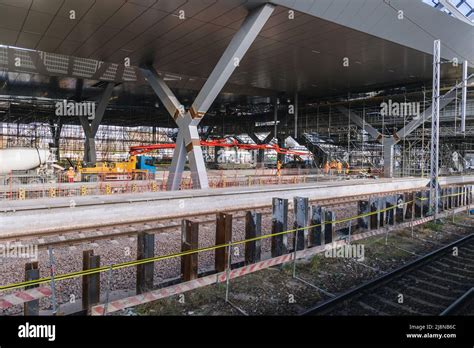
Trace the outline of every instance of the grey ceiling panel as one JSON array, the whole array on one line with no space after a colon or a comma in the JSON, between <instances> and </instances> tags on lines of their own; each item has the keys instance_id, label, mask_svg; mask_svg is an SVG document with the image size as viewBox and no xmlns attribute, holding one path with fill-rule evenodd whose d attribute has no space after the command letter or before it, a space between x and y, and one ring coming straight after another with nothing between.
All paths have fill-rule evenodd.
<instances>
[{"instance_id":1,"label":"grey ceiling panel","mask_svg":"<svg viewBox=\"0 0 474 348\"><path fill-rule=\"evenodd\" d=\"M200 27L204 27L206 24L200 21L191 18L185 21L181 21L175 29L167 32L159 37L159 40L163 40L162 39L170 41L178 40L183 37L184 37L190 33L192 33L199 29Z\"/></svg>"},{"instance_id":2,"label":"grey ceiling panel","mask_svg":"<svg viewBox=\"0 0 474 348\"><path fill-rule=\"evenodd\" d=\"M160 0L128 0L128 2L139 5L146 7L148 7L152 6L158 2Z\"/></svg>"},{"instance_id":3,"label":"grey ceiling panel","mask_svg":"<svg viewBox=\"0 0 474 348\"><path fill-rule=\"evenodd\" d=\"M161 0L152 7L169 13L173 13L179 8L183 5L186 4L187 0L186 0L162 1L163 0ZM200 0L195 0L198 1Z\"/></svg>"},{"instance_id":4,"label":"grey ceiling panel","mask_svg":"<svg viewBox=\"0 0 474 348\"><path fill-rule=\"evenodd\" d=\"M28 13L28 9L20 7L4 5L0 4L0 27L11 30L21 30L24 21Z\"/></svg>"},{"instance_id":5,"label":"grey ceiling panel","mask_svg":"<svg viewBox=\"0 0 474 348\"><path fill-rule=\"evenodd\" d=\"M79 22L79 23L75 25L73 30L71 31L67 37L68 42L69 40L77 42L84 42L97 31L100 27L100 25L89 23ZM65 19L68 20L70 19Z\"/></svg>"},{"instance_id":6,"label":"grey ceiling panel","mask_svg":"<svg viewBox=\"0 0 474 348\"><path fill-rule=\"evenodd\" d=\"M440 18L440 23L448 25L448 29L461 28L460 35L471 33L465 26L454 25L441 14L433 15L428 7L423 21L417 20L424 15L417 6L402 0L391 0L390 5L407 5L410 10L414 8L414 19L424 28L393 21L393 9L381 0L273 0L278 6L230 79L228 91L255 91L255 88L292 92L297 87L301 93L322 94L326 92L344 94L349 85L355 90L371 84L384 86L388 83L409 82L416 76L418 80L430 79L431 73L430 53L412 46L427 39L424 22ZM7 44L71 55L121 64L125 57L130 57L132 66L151 62L160 71L180 76L182 80L170 82L172 86L194 89L200 87L212 70L251 7L263 4L264 0L132 0L51 0L51 9L44 0L36 0L32 2L18 2L19 6L7 6L10 14L0 11L0 41ZM444 77L456 78L460 72L444 69ZM92 76L90 62L84 61L85 78ZM346 56L350 59L350 68L343 68L341 59ZM295 19L290 20L287 15L290 8L296 9ZM78 12L75 20L68 19L71 8ZM458 39L444 37L443 42L451 47L451 39L458 43ZM178 10L185 10L186 20L178 19ZM109 74L118 69L115 64L108 69ZM49 26L48 20L59 9ZM128 88L139 91L138 86ZM46 20L37 20L41 15ZM24 28L17 25L25 22ZM31 33L42 33L40 37Z\"/></svg>"},{"instance_id":7,"label":"grey ceiling panel","mask_svg":"<svg viewBox=\"0 0 474 348\"><path fill-rule=\"evenodd\" d=\"M152 42L155 38L155 36L150 34L143 34L141 35L135 39L124 44L121 48L121 49L130 53L132 53L140 48L148 46L150 42Z\"/></svg>"},{"instance_id":8,"label":"grey ceiling panel","mask_svg":"<svg viewBox=\"0 0 474 348\"><path fill-rule=\"evenodd\" d=\"M168 14L168 15L152 26L146 30L146 33L149 34L156 36L154 37L159 37L163 35L165 33L181 24L181 20L178 17L171 14Z\"/></svg>"},{"instance_id":9,"label":"grey ceiling panel","mask_svg":"<svg viewBox=\"0 0 474 348\"><path fill-rule=\"evenodd\" d=\"M52 14L52 15L56 14L62 5L64 1L65 0L33 0L33 2L31 6L31 10L32 10L44 13Z\"/></svg>"},{"instance_id":10,"label":"grey ceiling panel","mask_svg":"<svg viewBox=\"0 0 474 348\"><path fill-rule=\"evenodd\" d=\"M122 29L132 22L143 13L148 9L142 6L137 5L130 3L126 3L118 9L108 20L103 23L105 26L118 29Z\"/></svg>"},{"instance_id":11,"label":"grey ceiling panel","mask_svg":"<svg viewBox=\"0 0 474 348\"><path fill-rule=\"evenodd\" d=\"M32 0L0 0L0 4L2 4L9 5L26 9L29 9L32 3Z\"/></svg>"},{"instance_id":12,"label":"grey ceiling panel","mask_svg":"<svg viewBox=\"0 0 474 348\"><path fill-rule=\"evenodd\" d=\"M141 34L159 21L170 13L153 9L147 9L141 16L137 18L126 27L126 30L137 34Z\"/></svg>"},{"instance_id":13,"label":"grey ceiling panel","mask_svg":"<svg viewBox=\"0 0 474 348\"><path fill-rule=\"evenodd\" d=\"M88 12L85 15L82 19L84 22L96 24L100 25L105 23L109 18L119 11L126 2L123 0L104 0L95 2Z\"/></svg>"},{"instance_id":14,"label":"grey ceiling panel","mask_svg":"<svg viewBox=\"0 0 474 348\"><path fill-rule=\"evenodd\" d=\"M59 47L57 48L56 53L67 55L72 55L81 45L81 43L80 42L68 41L63 41Z\"/></svg>"},{"instance_id":15,"label":"grey ceiling panel","mask_svg":"<svg viewBox=\"0 0 474 348\"><path fill-rule=\"evenodd\" d=\"M193 18L197 20L208 22L212 21L222 16L226 13L238 7L242 6L242 0L228 0L226 1L217 1L205 11L203 11L195 15Z\"/></svg>"},{"instance_id":16,"label":"grey ceiling panel","mask_svg":"<svg viewBox=\"0 0 474 348\"><path fill-rule=\"evenodd\" d=\"M37 47L38 50L49 52L55 52L56 48L61 44L61 40L59 39L54 38L50 37L43 37L38 44Z\"/></svg>"},{"instance_id":17,"label":"grey ceiling panel","mask_svg":"<svg viewBox=\"0 0 474 348\"><path fill-rule=\"evenodd\" d=\"M46 32L46 36L57 38L64 40L77 24L77 22L61 17L56 16L50 25ZM69 41L75 41L72 35Z\"/></svg>"},{"instance_id":18,"label":"grey ceiling panel","mask_svg":"<svg viewBox=\"0 0 474 348\"><path fill-rule=\"evenodd\" d=\"M34 47L38 44L41 39L41 35L39 34L21 32L17 40L16 45L20 47Z\"/></svg>"},{"instance_id":19,"label":"grey ceiling panel","mask_svg":"<svg viewBox=\"0 0 474 348\"><path fill-rule=\"evenodd\" d=\"M92 34L84 44L78 49L76 54L81 57L90 57L95 51L101 47L119 33L118 29L102 26L93 34Z\"/></svg>"},{"instance_id":20,"label":"grey ceiling panel","mask_svg":"<svg viewBox=\"0 0 474 348\"><path fill-rule=\"evenodd\" d=\"M245 7L241 6L238 6L212 20L212 23L223 26L230 27L236 29L240 27L240 25L236 26L238 27L233 27L232 24L234 23L243 21L247 14L248 13Z\"/></svg>"},{"instance_id":21,"label":"grey ceiling panel","mask_svg":"<svg viewBox=\"0 0 474 348\"><path fill-rule=\"evenodd\" d=\"M43 34L46 30L50 24L53 18L53 15L45 13L34 11L29 11L28 15L24 24L22 30L26 32L39 34Z\"/></svg>"},{"instance_id":22,"label":"grey ceiling panel","mask_svg":"<svg viewBox=\"0 0 474 348\"><path fill-rule=\"evenodd\" d=\"M58 14L60 17L70 18L70 11L74 10L76 21L77 21L87 13L91 9L95 2L94 0L79 0L81 1L73 0L65 0L63 6L59 9Z\"/></svg>"},{"instance_id":23,"label":"grey ceiling panel","mask_svg":"<svg viewBox=\"0 0 474 348\"><path fill-rule=\"evenodd\" d=\"M195 16L200 13L207 9L211 10L213 5L218 1L216 0L196 0L192 1L187 1L187 3L180 6L175 10L178 11L184 11L185 16L188 18Z\"/></svg>"},{"instance_id":24,"label":"grey ceiling panel","mask_svg":"<svg viewBox=\"0 0 474 348\"><path fill-rule=\"evenodd\" d=\"M107 60L107 58L120 48L124 42L127 42L131 40L135 37L135 34L127 31L121 31L116 35L104 44L97 50L92 54L92 58L103 60Z\"/></svg>"},{"instance_id":25,"label":"grey ceiling panel","mask_svg":"<svg viewBox=\"0 0 474 348\"><path fill-rule=\"evenodd\" d=\"M19 31L12 30L6 29L1 29L2 34L0 40L0 45L16 45L16 42L19 35Z\"/></svg>"}]
</instances>

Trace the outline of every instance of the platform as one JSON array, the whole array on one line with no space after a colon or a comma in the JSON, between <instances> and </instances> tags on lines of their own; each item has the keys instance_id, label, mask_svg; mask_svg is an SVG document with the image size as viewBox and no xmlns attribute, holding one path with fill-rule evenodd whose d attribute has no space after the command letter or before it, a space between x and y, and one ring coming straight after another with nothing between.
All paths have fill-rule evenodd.
<instances>
[{"instance_id":1,"label":"platform","mask_svg":"<svg viewBox=\"0 0 474 348\"><path fill-rule=\"evenodd\" d=\"M0 233L4 236L35 232L58 231L66 229L94 227L112 225L116 223L130 223L162 218L179 218L195 214L209 214L221 211L235 209L249 210L269 205L273 197L292 199L296 196L303 196L313 200L374 194L426 188L429 179L415 178L396 178L398 179L359 180L275 186L277 185L234 188L191 190L118 195L114 196L93 196L69 198L42 199L27 201L0 202ZM440 177L440 185L474 183L474 176Z\"/></svg>"}]
</instances>

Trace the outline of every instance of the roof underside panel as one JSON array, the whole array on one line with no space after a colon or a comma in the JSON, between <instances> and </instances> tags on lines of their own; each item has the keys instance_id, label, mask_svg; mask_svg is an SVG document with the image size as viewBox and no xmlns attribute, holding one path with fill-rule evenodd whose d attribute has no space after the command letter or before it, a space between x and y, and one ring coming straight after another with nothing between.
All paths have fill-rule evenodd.
<instances>
[{"instance_id":1,"label":"roof underside panel","mask_svg":"<svg viewBox=\"0 0 474 348\"><path fill-rule=\"evenodd\" d=\"M275 4L283 6L369 34L398 44L431 54L433 47L433 40L440 39L442 44L442 58L450 60L455 57L460 61L468 60L471 66L474 66L474 27L462 22L457 19L435 9L418 0L397 0L385 1L351 0L271 0ZM399 19L399 11L403 11L403 19Z\"/></svg>"},{"instance_id":2,"label":"roof underside panel","mask_svg":"<svg viewBox=\"0 0 474 348\"><path fill-rule=\"evenodd\" d=\"M279 91L288 92L298 91L313 96L340 94L431 79L431 52L434 38L442 39L442 54L444 58L474 61L474 33L472 27L417 0L392 0L388 2L376 0L272 0L278 7L231 77L224 92L247 95L272 95ZM0 44L119 64L129 57L131 65L151 64L161 72L172 88L198 90L209 75L250 9L266 2L256 0L32 0L0 0ZM455 80L460 74L460 69L447 66L443 67L443 77ZM397 9L404 9L404 20L397 19ZM296 9L294 20L288 17L288 9ZM344 57L349 58L349 67L342 66ZM127 88L133 93L135 82L130 82ZM75 20L69 17L73 9ZM137 93L143 91L137 87Z\"/></svg>"}]
</instances>

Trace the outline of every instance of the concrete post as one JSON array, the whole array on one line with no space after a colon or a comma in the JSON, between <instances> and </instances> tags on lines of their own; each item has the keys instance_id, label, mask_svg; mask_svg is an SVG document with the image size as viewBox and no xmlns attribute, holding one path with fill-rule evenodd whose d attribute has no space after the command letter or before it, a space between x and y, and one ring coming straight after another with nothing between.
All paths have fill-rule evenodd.
<instances>
[{"instance_id":1,"label":"concrete post","mask_svg":"<svg viewBox=\"0 0 474 348\"><path fill-rule=\"evenodd\" d=\"M325 212L324 208L317 206L312 206L311 219L310 225L319 225L311 228L308 237L308 243L309 247L324 244L324 238L322 238L322 233L324 224Z\"/></svg>"},{"instance_id":2,"label":"concrete post","mask_svg":"<svg viewBox=\"0 0 474 348\"><path fill-rule=\"evenodd\" d=\"M225 213L217 213L216 230L216 245L220 245L230 243L232 240L232 215ZM223 247L215 250L215 268L217 272L221 272L225 271L228 265L228 247Z\"/></svg>"},{"instance_id":3,"label":"concrete post","mask_svg":"<svg viewBox=\"0 0 474 348\"><path fill-rule=\"evenodd\" d=\"M189 220L182 220L182 252L198 249L198 245L199 225L197 222L193 222ZM181 269L182 279L185 281L189 281L198 278L198 253L192 253L194 254L185 255L181 257Z\"/></svg>"},{"instance_id":4,"label":"concrete post","mask_svg":"<svg viewBox=\"0 0 474 348\"><path fill-rule=\"evenodd\" d=\"M378 200L378 208L379 212L378 215L379 215L378 219L379 225L378 227L380 228L384 226L385 225L386 217L386 211L383 210L386 208L386 197L379 197Z\"/></svg>"},{"instance_id":5,"label":"concrete post","mask_svg":"<svg viewBox=\"0 0 474 348\"><path fill-rule=\"evenodd\" d=\"M440 211L444 211L446 209L446 205L445 190L446 192L445 188L443 188L441 189L440 200L441 207Z\"/></svg>"},{"instance_id":6,"label":"concrete post","mask_svg":"<svg viewBox=\"0 0 474 348\"><path fill-rule=\"evenodd\" d=\"M100 302L100 273L96 273L91 275L86 275L81 278L83 279L82 286L82 303L83 309L88 311L91 307ZM83 252L83 270L93 269L99 267L100 267L100 256L94 256L93 250L87 250Z\"/></svg>"},{"instance_id":7,"label":"concrete post","mask_svg":"<svg viewBox=\"0 0 474 348\"><path fill-rule=\"evenodd\" d=\"M422 199L423 197L422 192L419 191L414 193L415 205L415 218L419 218L422 217L423 212L423 205L424 201Z\"/></svg>"},{"instance_id":8,"label":"concrete post","mask_svg":"<svg viewBox=\"0 0 474 348\"><path fill-rule=\"evenodd\" d=\"M288 199L273 198L272 205L272 234L281 232L289 230L287 226L288 213ZM284 234L272 237L271 253L272 257L276 257L288 253L288 234Z\"/></svg>"},{"instance_id":9,"label":"concrete post","mask_svg":"<svg viewBox=\"0 0 474 348\"><path fill-rule=\"evenodd\" d=\"M294 214L295 216L294 229L308 227L308 211L309 213L308 206L309 200L305 197L294 197ZM308 233L307 229L297 231L297 237L293 240L297 239L297 246L293 241L293 246L297 250L301 250L305 249L306 244L306 237Z\"/></svg>"},{"instance_id":10,"label":"concrete post","mask_svg":"<svg viewBox=\"0 0 474 348\"><path fill-rule=\"evenodd\" d=\"M137 265L136 270L136 293L139 294L149 291L153 289L154 271L154 262L149 263ZM154 257L155 235L151 233L140 232L137 237L137 260L145 259Z\"/></svg>"},{"instance_id":11,"label":"concrete post","mask_svg":"<svg viewBox=\"0 0 474 348\"><path fill-rule=\"evenodd\" d=\"M406 193L404 194L405 202L409 202L406 204L405 219L411 220L413 217L415 204L414 203L415 196L412 191L411 193Z\"/></svg>"},{"instance_id":12,"label":"concrete post","mask_svg":"<svg viewBox=\"0 0 474 348\"><path fill-rule=\"evenodd\" d=\"M378 229L379 227L379 213L374 213L377 212L378 211L379 203L379 202L378 198L369 198L369 200L370 212L374 214L370 214L370 229Z\"/></svg>"},{"instance_id":13,"label":"concrete post","mask_svg":"<svg viewBox=\"0 0 474 348\"><path fill-rule=\"evenodd\" d=\"M388 209L385 214L386 217L385 221L386 225L394 225L395 223L395 207L397 203L397 196L391 195L392 196L387 196L385 200L386 202L386 206L385 204L386 209Z\"/></svg>"},{"instance_id":14,"label":"concrete post","mask_svg":"<svg viewBox=\"0 0 474 348\"><path fill-rule=\"evenodd\" d=\"M404 220L406 212L407 206L407 205L403 203L405 202L403 194L399 194L396 196L397 200L397 207L395 213L395 223L402 223Z\"/></svg>"},{"instance_id":15,"label":"concrete post","mask_svg":"<svg viewBox=\"0 0 474 348\"><path fill-rule=\"evenodd\" d=\"M250 239L262 236L261 235L261 222L262 214L248 211L247 210L245 220L245 239ZM261 240L257 240L255 241L247 242L245 245L245 264L252 264L261 261Z\"/></svg>"},{"instance_id":16,"label":"concrete post","mask_svg":"<svg viewBox=\"0 0 474 348\"><path fill-rule=\"evenodd\" d=\"M335 222L336 217L334 212L327 210L325 212L325 223L324 228L325 234L324 232L325 238L325 244L331 243L336 240L336 227L334 222Z\"/></svg>"},{"instance_id":17,"label":"concrete post","mask_svg":"<svg viewBox=\"0 0 474 348\"><path fill-rule=\"evenodd\" d=\"M370 208L369 201L358 201L358 215L362 215L367 214L370 212ZM361 229L368 229L369 227L369 216L365 216L363 217L359 217L357 220L358 228Z\"/></svg>"},{"instance_id":18,"label":"concrete post","mask_svg":"<svg viewBox=\"0 0 474 348\"><path fill-rule=\"evenodd\" d=\"M38 262L25 263L25 281L35 280L39 279L39 271ZM39 316L39 300L33 300L24 303L24 316ZM25 289L29 289L33 288L38 287L38 285L26 286Z\"/></svg>"}]
</instances>

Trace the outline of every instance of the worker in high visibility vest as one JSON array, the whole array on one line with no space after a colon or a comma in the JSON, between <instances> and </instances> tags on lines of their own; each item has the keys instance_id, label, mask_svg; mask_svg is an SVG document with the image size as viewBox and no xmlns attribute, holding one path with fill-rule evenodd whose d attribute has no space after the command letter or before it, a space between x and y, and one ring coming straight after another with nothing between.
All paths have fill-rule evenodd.
<instances>
[{"instance_id":1,"label":"worker in high visibility vest","mask_svg":"<svg viewBox=\"0 0 474 348\"><path fill-rule=\"evenodd\" d=\"M277 163L277 176L281 176L281 172L282 164L280 160L278 160Z\"/></svg>"},{"instance_id":2,"label":"worker in high visibility vest","mask_svg":"<svg viewBox=\"0 0 474 348\"><path fill-rule=\"evenodd\" d=\"M74 181L75 176L75 172L73 168L74 167L69 167L69 168L66 174L69 183L73 183Z\"/></svg>"},{"instance_id":3,"label":"worker in high visibility vest","mask_svg":"<svg viewBox=\"0 0 474 348\"><path fill-rule=\"evenodd\" d=\"M342 173L342 163L339 161L337 161L337 173L340 174Z\"/></svg>"},{"instance_id":4,"label":"worker in high visibility vest","mask_svg":"<svg viewBox=\"0 0 474 348\"><path fill-rule=\"evenodd\" d=\"M325 174L329 174L330 166L328 161L326 161L324 166L324 170Z\"/></svg>"},{"instance_id":5,"label":"worker in high visibility vest","mask_svg":"<svg viewBox=\"0 0 474 348\"><path fill-rule=\"evenodd\" d=\"M345 169L346 169L345 173L346 171L346 175L349 175L350 169L349 162L346 162Z\"/></svg>"}]
</instances>

